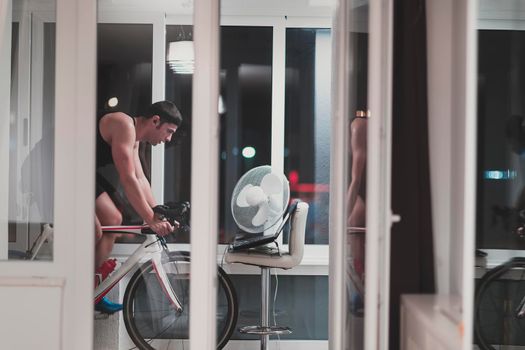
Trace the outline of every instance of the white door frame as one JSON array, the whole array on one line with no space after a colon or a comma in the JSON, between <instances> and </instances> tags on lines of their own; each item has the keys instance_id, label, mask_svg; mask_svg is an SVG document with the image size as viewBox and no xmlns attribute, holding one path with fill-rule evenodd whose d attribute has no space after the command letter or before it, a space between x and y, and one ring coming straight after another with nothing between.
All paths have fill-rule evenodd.
<instances>
[{"instance_id":1,"label":"white door frame","mask_svg":"<svg viewBox=\"0 0 525 350\"><path fill-rule=\"evenodd\" d=\"M195 69L193 77L192 108L193 114L192 141L191 196L192 209L191 224L191 254L192 258L191 271L190 300L199 301L190 303L190 350L212 350L216 348L216 335L217 249L219 154L219 117L218 113L219 81L219 1L194 0L194 33Z\"/></svg>"},{"instance_id":2,"label":"white door frame","mask_svg":"<svg viewBox=\"0 0 525 350\"><path fill-rule=\"evenodd\" d=\"M0 279L0 288L9 288L14 285L24 286L28 289L48 286L61 289L60 309L56 310L60 317L59 341L61 349L92 349L93 313L93 285L94 209L94 173L88 169L94 169L95 145L93 116L95 112L96 52L96 4L89 0L57 0L56 62L55 119L55 180L54 210L55 214L54 261L34 263L15 261L2 262L2 275ZM10 7L11 1L4 1L1 6L0 19L0 29L11 25ZM16 331L19 327L21 332L26 332L22 318L18 323L16 319L2 320L2 326L8 326ZM45 307L48 301L43 297L39 304ZM2 44L6 43L5 32L2 32ZM13 304L24 303L24 300L12 300ZM7 193L4 186L6 182L2 181L3 193ZM8 84L10 79L0 79ZM47 326L42 324L43 330Z\"/></svg>"}]
</instances>

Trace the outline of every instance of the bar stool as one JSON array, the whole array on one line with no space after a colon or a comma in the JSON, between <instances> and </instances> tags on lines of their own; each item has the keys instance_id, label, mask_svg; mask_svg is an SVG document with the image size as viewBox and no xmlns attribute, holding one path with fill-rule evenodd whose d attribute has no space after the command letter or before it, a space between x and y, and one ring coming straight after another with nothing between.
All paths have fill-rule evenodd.
<instances>
[{"instance_id":1,"label":"bar stool","mask_svg":"<svg viewBox=\"0 0 525 350\"><path fill-rule=\"evenodd\" d=\"M289 327L274 326L270 326L269 321L270 281L270 268L290 269L298 265L302 260L304 248L306 220L309 206L304 202L299 202L290 219L291 225L289 240L289 248L288 252L269 248L265 246L265 250L259 249L252 249L240 251L230 251L226 253L225 260L228 263L238 263L257 266L261 267L261 324L257 326L246 326L239 329L240 333L256 334L260 336L261 342L261 350L267 350L270 335L285 334L289 334L292 332Z\"/></svg>"}]
</instances>

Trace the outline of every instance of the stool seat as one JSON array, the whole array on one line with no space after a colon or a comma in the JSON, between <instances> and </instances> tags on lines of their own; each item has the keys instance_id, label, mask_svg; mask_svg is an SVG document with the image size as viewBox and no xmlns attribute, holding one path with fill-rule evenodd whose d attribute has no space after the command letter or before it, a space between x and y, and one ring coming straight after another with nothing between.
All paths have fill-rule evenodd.
<instances>
[{"instance_id":1,"label":"stool seat","mask_svg":"<svg viewBox=\"0 0 525 350\"><path fill-rule=\"evenodd\" d=\"M283 249L272 248L271 246L262 246L264 247L235 252L228 252L225 258L226 263L239 263L263 267L279 268L284 269L289 269L297 265L300 261L298 261L296 256L292 256L287 250Z\"/></svg>"}]
</instances>

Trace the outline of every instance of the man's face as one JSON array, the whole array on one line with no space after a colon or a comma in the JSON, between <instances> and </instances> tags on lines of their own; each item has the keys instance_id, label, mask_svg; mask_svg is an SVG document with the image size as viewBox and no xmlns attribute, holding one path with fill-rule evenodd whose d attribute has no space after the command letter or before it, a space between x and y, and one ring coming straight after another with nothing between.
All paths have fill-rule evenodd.
<instances>
[{"instance_id":1,"label":"man's face","mask_svg":"<svg viewBox=\"0 0 525 350\"><path fill-rule=\"evenodd\" d=\"M165 122L166 123L161 123L157 116L153 116L154 120L155 127L150 134L150 136L147 141L152 145L157 145L161 143L166 143L170 142L173 135L176 131L178 127L176 124Z\"/></svg>"}]
</instances>

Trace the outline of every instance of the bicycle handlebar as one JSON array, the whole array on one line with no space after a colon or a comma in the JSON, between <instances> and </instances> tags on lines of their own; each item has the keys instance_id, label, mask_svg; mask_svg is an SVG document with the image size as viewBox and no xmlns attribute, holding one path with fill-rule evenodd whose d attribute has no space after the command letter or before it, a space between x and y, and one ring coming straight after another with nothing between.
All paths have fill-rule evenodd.
<instances>
[{"instance_id":1,"label":"bicycle handlebar","mask_svg":"<svg viewBox=\"0 0 525 350\"><path fill-rule=\"evenodd\" d=\"M178 232L185 233L189 232L190 228L189 224L190 212L190 204L187 200L182 202L168 202L163 205L158 205L152 208L155 213L160 216L161 219L165 219L169 221L173 226L175 222L178 222L179 226L176 230Z\"/></svg>"}]
</instances>

